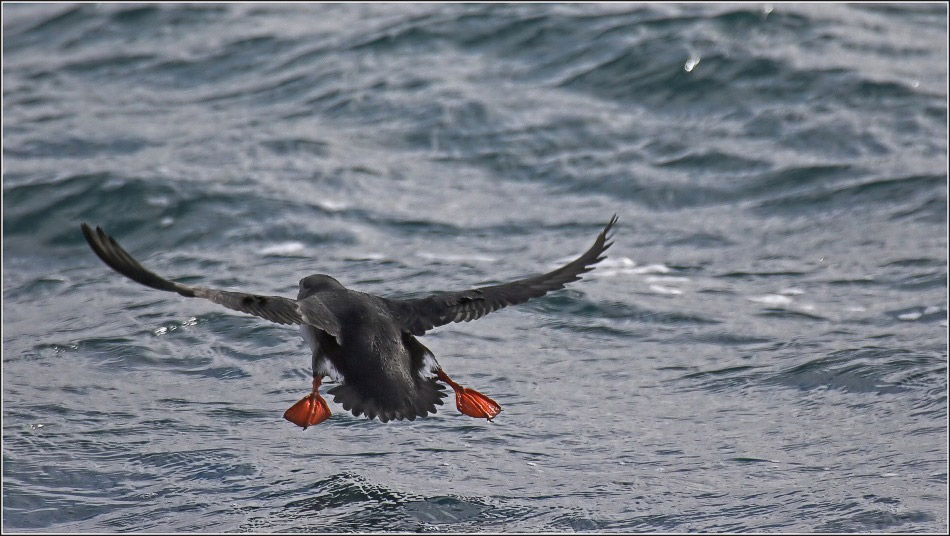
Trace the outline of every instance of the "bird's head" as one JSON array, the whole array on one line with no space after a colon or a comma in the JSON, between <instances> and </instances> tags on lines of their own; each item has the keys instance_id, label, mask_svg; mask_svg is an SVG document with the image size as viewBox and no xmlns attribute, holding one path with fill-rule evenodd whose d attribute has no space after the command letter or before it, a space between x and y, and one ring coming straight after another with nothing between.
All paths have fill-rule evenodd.
<instances>
[{"instance_id":1,"label":"bird's head","mask_svg":"<svg viewBox=\"0 0 950 536\"><path fill-rule=\"evenodd\" d=\"M345 288L341 283L332 277L324 274L315 274L302 278L299 283L299 290L297 299L301 300L322 291Z\"/></svg>"}]
</instances>

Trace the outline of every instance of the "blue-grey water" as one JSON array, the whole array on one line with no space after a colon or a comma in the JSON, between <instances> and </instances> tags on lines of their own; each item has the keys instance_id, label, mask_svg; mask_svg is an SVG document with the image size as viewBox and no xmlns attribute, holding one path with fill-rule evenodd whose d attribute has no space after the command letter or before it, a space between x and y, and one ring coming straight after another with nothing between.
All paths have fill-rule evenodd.
<instances>
[{"instance_id":1,"label":"blue-grey water","mask_svg":"<svg viewBox=\"0 0 950 536\"><path fill-rule=\"evenodd\" d=\"M3 4L3 529L7 531L668 531L947 531L947 406L947 6L937 4L269 5ZM139 285L106 268L85 244L78 223L101 225L155 272L190 284L294 296L298 279L312 273L330 273L351 288L397 298L491 284L551 269L584 250L615 211L621 219L607 260L570 288L478 320L435 329L422 339L456 381L490 395L504 407L494 424L460 415L450 398L433 418L384 424L353 416L331 401L332 419L303 432L280 416L310 389L309 352L295 329Z\"/></svg>"}]
</instances>

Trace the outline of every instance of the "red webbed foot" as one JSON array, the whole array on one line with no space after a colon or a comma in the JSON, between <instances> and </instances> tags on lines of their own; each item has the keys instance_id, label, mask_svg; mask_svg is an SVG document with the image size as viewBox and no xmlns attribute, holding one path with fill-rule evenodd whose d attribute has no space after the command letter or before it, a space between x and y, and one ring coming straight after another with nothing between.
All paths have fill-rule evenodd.
<instances>
[{"instance_id":1,"label":"red webbed foot","mask_svg":"<svg viewBox=\"0 0 950 536\"><path fill-rule=\"evenodd\" d=\"M456 404L459 411L468 416L476 418L485 418L490 421L500 413L501 409L500 405L490 398L472 389L463 387L453 381L440 369L437 373L438 378L452 387L456 395Z\"/></svg>"},{"instance_id":2,"label":"red webbed foot","mask_svg":"<svg viewBox=\"0 0 950 536\"><path fill-rule=\"evenodd\" d=\"M321 381L318 377L313 379L313 389L311 393L303 398L286 411L283 416L287 420L305 429L311 426L321 423L330 417L331 413L328 405L318 392Z\"/></svg>"}]
</instances>

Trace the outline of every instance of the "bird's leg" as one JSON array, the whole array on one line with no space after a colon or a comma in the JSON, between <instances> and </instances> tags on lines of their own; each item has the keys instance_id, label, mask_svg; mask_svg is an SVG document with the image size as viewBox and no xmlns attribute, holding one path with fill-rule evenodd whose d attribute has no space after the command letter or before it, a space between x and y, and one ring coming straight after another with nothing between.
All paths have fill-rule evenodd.
<instances>
[{"instance_id":1,"label":"bird's leg","mask_svg":"<svg viewBox=\"0 0 950 536\"><path fill-rule=\"evenodd\" d=\"M488 397L472 389L463 387L456 383L447 376L440 367L437 372L437 378L452 387L456 395L456 404L459 411L468 416L478 418L485 418L490 421L500 413L501 409L500 405Z\"/></svg>"},{"instance_id":2,"label":"bird's leg","mask_svg":"<svg viewBox=\"0 0 950 536\"><path fill-rule=\"evenodd\" d=\"M321 376L314 376L313 383L312 392L299 401L286 411L283 416L287 420L305 429L310 426L318 424L330 417L330 410L327 403L321 396L318 391L321 381Z\"/></svg>"}]
</instances>

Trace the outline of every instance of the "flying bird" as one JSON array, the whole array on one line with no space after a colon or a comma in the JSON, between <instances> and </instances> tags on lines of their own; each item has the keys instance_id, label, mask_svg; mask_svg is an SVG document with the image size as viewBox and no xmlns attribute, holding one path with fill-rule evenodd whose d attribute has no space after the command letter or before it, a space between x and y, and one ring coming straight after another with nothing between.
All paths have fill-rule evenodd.
<instances>
[{"instance_id":1,"label":"flying bird","mask_svg":"<svg viewBox=\"0 0 950 536\"><path fill-rule=\"evenodd\" d=\"M444 382L455 391L457 409L467 416L492 420L502 411L500 405L484 394L456 383L444 372L431 351L416 339L432 329L452 322L470 321L510 305L516 305L558 289L578 279L606 257L604 253L611 245L608 234L618 219L614 214L588 250L571 262L553 271L503 284L453 292L443 292L416 299L391 299L348 289L330 275L314 274L300 279L297 299L192 286L168 280L145 268L97 225L95 230L85 223L81 224L82 233L97 256L111 268L134 281L155 289L174 292L186 297L197 297L280 324L297 325L312 352L312 391L284 413L284 418L305 429L330 418L330 408L318 391L323 378L328 376L341 383L326 392L354 415L382 421L409 419L434 414L446 394L439 382Z\"/></svg>"}]
</instances>

